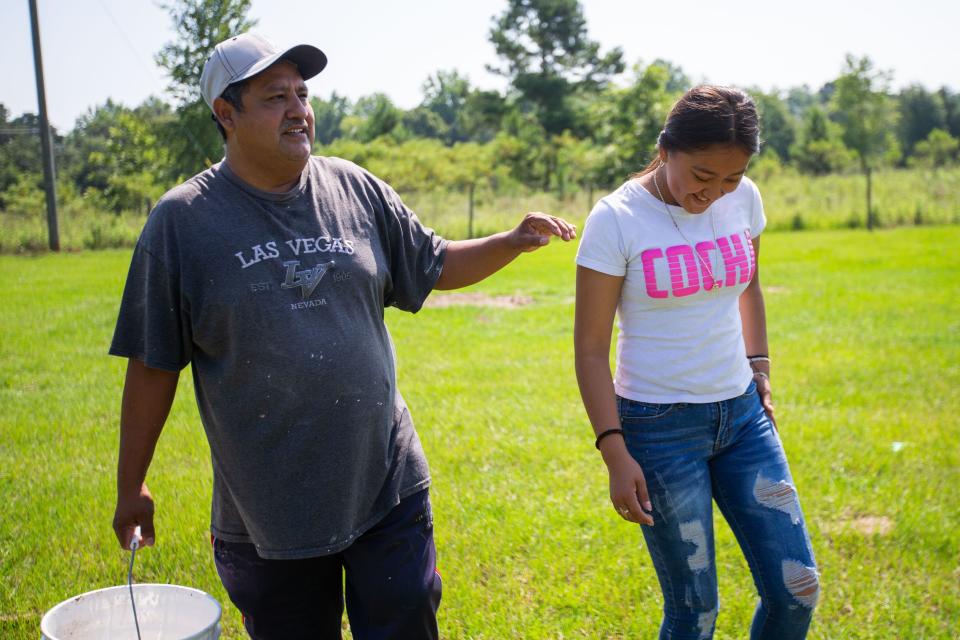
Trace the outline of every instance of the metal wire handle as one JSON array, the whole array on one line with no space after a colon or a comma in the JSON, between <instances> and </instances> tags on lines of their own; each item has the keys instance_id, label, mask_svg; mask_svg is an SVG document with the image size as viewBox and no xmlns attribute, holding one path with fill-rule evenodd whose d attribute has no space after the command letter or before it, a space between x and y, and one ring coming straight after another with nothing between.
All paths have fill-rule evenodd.
<instances>
[{"instance_id":1,"label":"metal wire handle","mask_svg":"<svg viewBox=\"0 0 960 640\"><path fill-rule=\"evenodd\" d=\"M137 526L131 539L130 543L131 555L128 573L128 586L135 625L138 640L142 640L140 631L132 586L133 574L133 569L136 552L142 539L141 536L141 527Z\"/></svg>"}]
</instances>

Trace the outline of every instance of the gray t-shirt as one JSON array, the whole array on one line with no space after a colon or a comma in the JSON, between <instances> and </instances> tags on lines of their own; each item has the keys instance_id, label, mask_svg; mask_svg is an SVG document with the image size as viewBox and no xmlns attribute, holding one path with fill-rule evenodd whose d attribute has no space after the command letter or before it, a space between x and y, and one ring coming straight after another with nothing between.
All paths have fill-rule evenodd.
<instances>
[{"instance_id":1,"label":"gray t-shirt","mask_svg":"<svg viewBox=\"0 0 960 640\"><path fill-rule=\"evenodd\" d=\"M312 156L297 187L284 194L268 194L245 184L222 162L168 192L151 212L134 253L110 354L143 360L147 366L176 372L191 363L198 406L211 449L213 472L212 533L226 541L254 543L262 557L280 559L326 555L343 549L385 515L399 500L428 486L429 474L422 448L397 387L393 349L383 317L387 305L414 312L419 309L441 273L447 242L423 226L389 186L349 161Z\"/></svg>"}]
</instances>

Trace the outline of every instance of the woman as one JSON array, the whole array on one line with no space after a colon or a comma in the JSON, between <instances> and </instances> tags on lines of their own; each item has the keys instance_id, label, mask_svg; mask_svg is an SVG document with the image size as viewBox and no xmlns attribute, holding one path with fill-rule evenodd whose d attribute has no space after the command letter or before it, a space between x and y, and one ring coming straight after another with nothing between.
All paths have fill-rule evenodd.
<instances>
[{"instance_id":1,"label":"woman","mask_svg":"<svg viewBox=\"0 0 960 640\"><path fill-rule=\"evenodd\" d=\"M760 597L749 637L783 640L805 637L819 592L818 576L800 506L773 417L764 305L758 274L759 237L766 223L758 189L744 174L760 143L756 106L744 92L726 87L700 86L688 91L674 106L659 137L657 155L647 168L597 204L587 220L578 254L575 333L576 369L583 403L597 436L596 443L608 468L612 504L623 519L640 524L660 582L665 604L660 638L712 638L718 606L711 500L715 500L734 532L750 566ZM612 378L608 359L614 313L619 312L616 375Z\"/></svg>"}]
</instances>

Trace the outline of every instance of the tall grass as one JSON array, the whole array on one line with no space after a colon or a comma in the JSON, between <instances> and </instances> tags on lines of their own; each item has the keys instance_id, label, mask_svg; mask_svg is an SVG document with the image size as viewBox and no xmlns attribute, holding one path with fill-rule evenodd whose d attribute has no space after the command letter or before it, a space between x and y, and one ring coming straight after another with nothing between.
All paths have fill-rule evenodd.
<instances>
[{"instance_id":1,"label":"tall grass","mask_svg":"<svg viewBox=\"0 0 960 640\"><path fill-rule=\"evenodd\" d=\"M867 211L866 194L866 177L860 174L834 175L813 178L787 171L769 177L755 176L763 196L770 229L831 229L866 226ZM874 172L872 178L872 208L878 226L887 227L910 225L960 223L960 167L947 170L888 170Z\"/></svg>"},{"instance_id":2,"label":"tall grass","mask_svg":"<svg viewBox=\"0 0 960 640\"><path fill-rule=\"evenodd\" d=\"M835 229L866 226L866 179L857 174L810 177L783 170L773 173L762 170L752 177L761 187L770 230ZM960 167L932 171L919 169L877 171L873 178L873 210L879 227L960 223ZM513 226L525 211L544 211L564 217L580 225L595 202L609 190L570 191L561 198L554 193L514 188L500 193L478 189L474 204L473 236L481 236ZM146 218L143 212L111 213L97 208L96 202L75 198L62 205L60 224L61 246L68 250L132 247ZM454 239L467 237L469 228L469 195L459 192L435 191L400 194L423 221L445 236ZM42 199L34 198L13 210L0 211L0 253L31 253L44 250L47 245L46 216Z\"/></svg>"},{"instance_id":3,"label":"tall grass","mask_svg":"<svg viewBox=\"0 0 960 640\"><path fill-rule=\"evenodd\" d=\"M954 638L960 614L960 324L960 225L876 231L849 230L764 234L761 272L766 292L777 417L807 517L822 576L823 592L810 637L826 639ZM638 530L617 517L607 499L606 476L579 400L572 368L573 245L556 244L527 256L473 290L487 295L525 294L534 303L516 308L473 306L426 308L415 316L390 310L386 317L397 346L400 382L431 464L439 565L445 583L440 628L445 639L655 638L660 612L659 590ZM41 613L72 594L124 582L127 555L119 549L111 531L118 415L124 363L106 355L129 258L127 249L32 257L0 256L0 637L13 640L36 638ZM229 604L214 571L207 535L211 486L209 454L199 422L189 376L186 372L150 471L149 482L157 501L158 545L137 555L137 580L187 584L210 592L225 605L225 638L241 638L239 615ZM745 638L756 596L749 572L729 528L716 521L721 603L717 639Z\"/></svg>"},{"instance_id":4,"label":"tall grass","mask_svg":"<svg viewBox=\"0 0 960 640\"><path fill-rule=\"evenodd\" d=\"M58 208L58 233L61 250L71 251L129 247L134 246L147 217L143 212L106 212L90 207L82 200L76 200ZM48 231L45 205L41 205L28 213L20 212L0 211L0 254L32 254L48 250Z\"/></svg>"}]
</instances>

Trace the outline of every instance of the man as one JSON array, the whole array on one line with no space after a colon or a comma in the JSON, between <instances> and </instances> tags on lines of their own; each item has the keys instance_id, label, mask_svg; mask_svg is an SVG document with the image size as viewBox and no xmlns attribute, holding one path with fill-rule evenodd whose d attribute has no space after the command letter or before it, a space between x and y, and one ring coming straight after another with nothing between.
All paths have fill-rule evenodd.
<instances>
[{"instance_id":1,"label":"man","mask_svg":"<svg viewBox=\"0 0 960 640\"><path fill-rule=\"evenodd\" d=\"M423 226L389 186L347 160L310 156L315 124L304 81L322 71L327 57L308 44L281 51L257 35L244 34L219 44L202 71L202 92L225 139L225 160L169 191L151 213L135 250L110 353L129 358L121 411L117 503L113 527L124 548L139 524L146 546L154 543L153 500L143 481L174 396L179 370L191 363L199 409L211 450L214 480L211 528L216 566L229 596L244 615L246 629L253 638L339 638L344 596L354 638L436 639L440 584L436 570L426 461L404 401L397 390L392 347L383 317L386 305L416 312L432 289L456 289L484 279L520 254L548 243L550 234L569 241L576 233L569 223L541 213L528 214L515 229L482 239L447 242Z\"/></svg>"}]
</instances>

